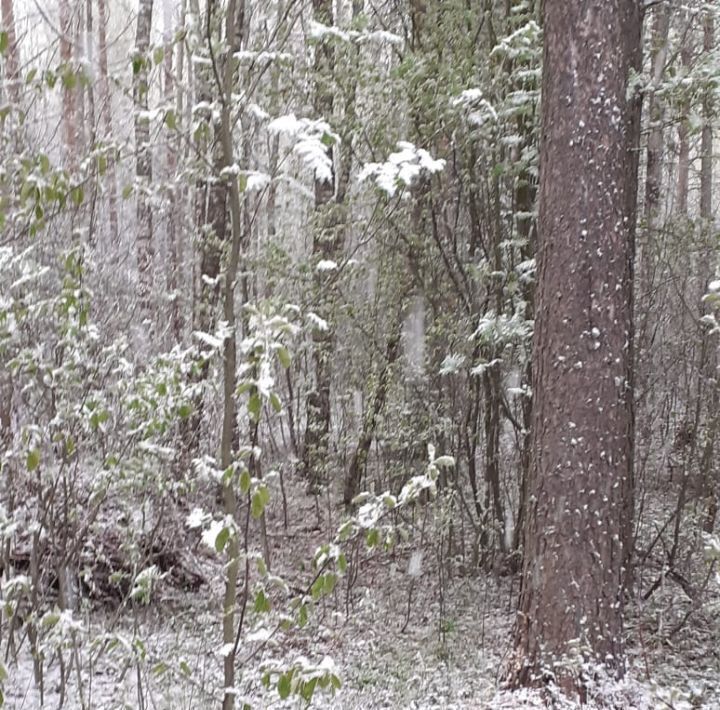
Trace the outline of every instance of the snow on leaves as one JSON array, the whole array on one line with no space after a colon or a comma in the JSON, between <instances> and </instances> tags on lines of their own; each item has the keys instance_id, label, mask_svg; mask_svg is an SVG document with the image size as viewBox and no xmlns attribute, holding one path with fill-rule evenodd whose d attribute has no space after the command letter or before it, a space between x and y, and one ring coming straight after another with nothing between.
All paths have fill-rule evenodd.
<instances>
[{"instance_id":1,"label":"snow on leaves","mask_svg":"<svg viewBox=\"0 0 720 710\"><path fill-rule=\"evenodd\" d=\"M398 191L411 186L423 173L431 175L443 171L446 164L446 160L433 158L428 151L417 147L408 141L402 141L397 144L399 150L389 155L387 161L383 163L369 163L364 166L359 175L359 182L372 179L377 187L389 197L393 197Z\"/></svg>"},{"instance_id":2,"label":"snow on leaves","mask_svg":"<svg viewBox=\"0 0 720 710\"><path fill-rule=\"evenodd\" d=\"M320 42L330 39L348 43L352 42L358 44L369 42L400 46L404 44L403 38L396 34L386 31L346 31L334 26L328 26L314 20L310 20L308 38L313 41Z\"/></svg>"},{"instance_id":3,"label":"snow on leaves","mask_svg":"<svg viewBox=\"0 0 720 710\"><path fill-rule=\"evenodd\" d=\"M268 125L268 131L277 134L284 134L294 142L293 151L313 172L315 179L332 183L333 175L332 159L327 147L340 142L340 137L332 131L327 121L304 118L298 119L293 113L273 119Z\"/></svg>"}]
</instances>

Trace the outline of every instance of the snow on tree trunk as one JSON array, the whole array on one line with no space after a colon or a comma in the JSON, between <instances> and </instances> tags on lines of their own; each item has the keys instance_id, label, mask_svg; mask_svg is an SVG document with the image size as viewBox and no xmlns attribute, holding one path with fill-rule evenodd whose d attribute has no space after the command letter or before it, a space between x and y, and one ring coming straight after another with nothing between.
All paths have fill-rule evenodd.
<instances>
[{"instance_id":1,"label":"snow on tree trunk","mask_svg":"<svg viewBox=\"0 0 720 710\"><path fill-rule=\"evenodd\" d=\"M303 454L303 470L313 489L323 482L329 451L331 407L330 396L332 373L331 365L334 351L334 330L330 322L329 313L333 294L326 284L333 276L321 270L316 270L316 297L318 301L317 311L321 318L330 325L326 329L315 328L313 335L313 360L314 382L306 402L306 425ZM317 176L314 184L316 218L317 222L313 237L313 261L327 260L336 261L339 247L339 228L334 224L335 218L331 205L335 194L335 172L333 168L330 181ZM331 121L334 106L331 82L334 52L330 43L326 40L317 44L315 51L315 66L314 107L317 117ZM326 26L333 25L333 6L331 0L313 0L313 12L315 21ZM332 146L327 146L327 151L332 161Z\"/></svg>"},{"instance_id":2,"label":"snow on tree trunk","mask_svg":"<svg viewBox=\"0 0 720 710\"><path fill-rule=\"evenodd\" d=\"M137 230L136 241L136 253L139 282L138 293L143 315L148 311L152 279L153 243L153 221L150 194L152 179L152 154L150 144L150 120L148 114L148 65L149 61L148 54L152 20L153 0L140 0L136 31L136 37L133 62L133 95L135 106L135 125L137 196L136 209Z\"/></svg>"},{"instance_id":3,"label":"snow on tree trunk","mask_svg":"<svg viewBox=\"0 0 720 710\"><path fill-rule=\"evenodd\" d=\"M623 595L629 548L633 481L632 302L639 104L628 92L629 72L640 65L640 3L612 1L600 3L546 0L539 208L539 252L537 308L533 362L534 436L527 506L522 589L514 640L515 654L509 680L515 685L541 685L553 680L569 695L584 695L587 680L582 663L598 664L613 674L623 673Z\"/></svg>"}]
</instances>

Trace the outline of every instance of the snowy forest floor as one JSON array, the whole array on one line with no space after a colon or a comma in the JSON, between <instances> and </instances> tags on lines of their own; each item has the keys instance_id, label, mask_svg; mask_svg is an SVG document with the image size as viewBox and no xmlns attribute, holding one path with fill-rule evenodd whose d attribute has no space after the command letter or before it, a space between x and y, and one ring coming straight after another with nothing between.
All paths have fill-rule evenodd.
<instances>
[{"instance_id":1,"label":"snowy forest floor","mask_svg":"<svg viewBox=\"0 0 720 710\"><path fill-rule=\"evenodd\" d=\"M376 708L438 709L483 708L494 709L548 707L548 699L522 692L508 693L501 689L501 675L509 654L519 578L482 572L440 577L436 546L426 538L423 548L423 570L417 577L408 575L408 560L418 549L417 542L400 544L392 554L363 550L364 560L348 594L348 578L338 583L334 593L318 602L305 628L263 633L274 624L252 618L239 649L238 685L251 707L284 708L304 707L298 700L280 701L274 686L266 690L261 681L264 668L287 666L302 656L315 663L330 655L343 685L334 697L317 690L312 707L372 710ZM220 602L222 598L222 568L219 559L188 533L187 546L207 582L193 593L162 583L149 607L126 608L119 614L108 606L91 605L63 627L46 657L43 685L44 704L33 676L33 664L24 642L16 660L6 659L5 706L12 709L59 708L188 710L220 707L221 671ZM720 596L715 584L699 603L691 601L669 579L641 606L631 606L627 626L629 674L623 683L597 688L604 707L645 709L654 708L720 708ZM289 526L285 529L278 495L268 509L268 535L272 549L273 573L282 576L292 587L303 586L312 575L308 563L318 545L328 540L340 519L318 526L314 498L306 496L298 484L289 483ZM574 707L556 699L550 707ZM68 682L60 683L62 667Z\"/></svg>"}]
</instances>

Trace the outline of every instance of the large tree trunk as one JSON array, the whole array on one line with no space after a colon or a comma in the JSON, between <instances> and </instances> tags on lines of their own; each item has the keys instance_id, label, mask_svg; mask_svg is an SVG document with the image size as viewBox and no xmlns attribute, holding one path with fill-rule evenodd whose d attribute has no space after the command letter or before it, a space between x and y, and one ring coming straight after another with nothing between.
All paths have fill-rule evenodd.
<instances>
[{"instance_id":1,"label":"large tree trunk","mask_svg":"<svg viewBox=\"0 0 720 710\"><path fill-rule=\"evenodd\" d=\"M148 314L152 278L153 246L153 221L150 195L152 182L152 154L150 144L150 121L147 115L149 99L148 70L148 54L152 20L153 0L140 0L137 23L133 65L133 94L135 106L135 128L137 189L136 218L137 222L136 251L139 282L138 294L143 315Z\"/></svg>"},{"instance_id":2,"label":"large tree trunk","mask_svg":"<svg viewBox=\"0 0 720 710\"><path fill-rule=\"evenodd\" d=\"M584 660L618 674L623 672L623 595L628 552L633 480L632 304L639 103L628 97L628 73L639 66L641 15L639 2L544 1L544 57L539 224L539 257L537 311L533 361L533 436L531 477L527 505L522 589L514 641L516 658L509 675L512 684L537 686L554 679L567 694L584 696L587 680L577 662Z\"/></svg>"}]
</instances>

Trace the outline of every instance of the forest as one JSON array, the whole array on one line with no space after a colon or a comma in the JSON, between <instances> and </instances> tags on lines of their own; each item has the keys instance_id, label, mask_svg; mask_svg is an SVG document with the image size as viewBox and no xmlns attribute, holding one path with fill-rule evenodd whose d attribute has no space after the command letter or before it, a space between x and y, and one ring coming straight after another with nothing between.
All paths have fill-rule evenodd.
<instances>
[{"instance_id":1,"label":"forest","mask_svg":"<svg viewBox=\"0 0 720 710\"><path fill-rule=\"evenodd\" d=\"M720 708L720 239L715 129L720 123L720 4L696 0L0 0L0 706L16 710L253 710L257 708L709 710Z\"/></svg>"}]
</instances>

